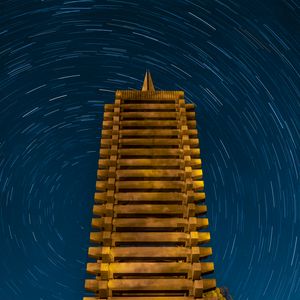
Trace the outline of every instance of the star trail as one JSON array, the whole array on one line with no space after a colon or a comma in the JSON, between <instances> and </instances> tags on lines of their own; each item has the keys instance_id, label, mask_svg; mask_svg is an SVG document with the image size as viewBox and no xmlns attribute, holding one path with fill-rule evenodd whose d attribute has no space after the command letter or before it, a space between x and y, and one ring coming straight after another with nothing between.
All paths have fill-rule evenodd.
<instances>
[{"instance_id":1,"label":"star trail","mask_svg":"<svg viewBox=\"0 0 300 300\"><path fill-rule=\"evenodd\" d=\"M186 101L197 105L197 120L212 242L215 271L218 286L227 286L235 300L278 299L300 299L300 68L300 3L295 0L215 0L197 1L193 0L171 1L83 0L63 1L51 0L37 1L3 0L0 4L0 185L1 194L0 217L0 300L30 299L35 300L80 299L85 295L84 284L92 210L103 109L104 103L112 103L116 89L140 89L146 68L150 70L157 90L184 90Z\"/></svg>"}]
</instances>

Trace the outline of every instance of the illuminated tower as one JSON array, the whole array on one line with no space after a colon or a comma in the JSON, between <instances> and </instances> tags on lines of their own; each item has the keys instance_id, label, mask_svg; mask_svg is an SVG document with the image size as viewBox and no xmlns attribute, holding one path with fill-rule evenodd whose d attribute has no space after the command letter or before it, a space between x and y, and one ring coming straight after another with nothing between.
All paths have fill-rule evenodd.
<instances>
[{"instance_id":1,"label":"illuminated tower","mask_svg":"<svg viewBox=\"0 0 300 300\"><path fill-rule=\"evenodd\" d=\"M184 91L156 91L153 84L150 73L146 72L142 90L116 90L114 104L106 104L103 121L99 168L97 174L98 180L96 184L95 203L93 210L95 217L92 221L93 230L90 235L91 243L98 245L89 248L89 256L96 261L87 264L87 271L94 275L94 279L86 279L85 288L93 293L94 297L84 297L85 300L107 299L116 300L166 300L219 299L213 296L205 296L205 292L216 288L215 279L205 279L205 274L213 272L214 266L212 262L202 261L212 254L212 249L204 245L210 241L210 234L204 229L208 227L208 219L204 217L208 208L204 204L205 196L203 183L198 135L195 118L194 104L185 104Z\"/></svg>"}]
</instances>

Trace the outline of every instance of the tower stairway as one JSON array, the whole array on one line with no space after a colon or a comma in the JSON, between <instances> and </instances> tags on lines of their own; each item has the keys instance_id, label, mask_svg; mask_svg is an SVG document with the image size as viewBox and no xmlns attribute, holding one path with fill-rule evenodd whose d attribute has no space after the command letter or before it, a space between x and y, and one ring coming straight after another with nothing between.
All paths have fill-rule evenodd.
<instances>
[{"instance_id":1,"label":"tower stairway","mask_svg":"<svg viewBox=\"0 0 300 300\"><path fill-rule=\"evenodd\" d=\"M92 293L94 297L85 297L84 300L96 300L100 299L115 300L190 300L195 299L218 300L214 297L206 297L205 292L216 289L216 281L205 276L214 271L214 264L206 260L212 253L212 248L205 246L210 240L210 235L207 230L208 220L205 216L207 210L203 183L198 135L195 118L194 104L186 104L183 91L155 91L150 74L146 73L142 91L132 90L118 90L115 95L115 104L105 104L99 164L94 201L92 225L93 231L90 235L91 246L88 253L93 262L87 264L87 271L94 278L85 280L85 289Z\"/></svg>"}]
</instances>

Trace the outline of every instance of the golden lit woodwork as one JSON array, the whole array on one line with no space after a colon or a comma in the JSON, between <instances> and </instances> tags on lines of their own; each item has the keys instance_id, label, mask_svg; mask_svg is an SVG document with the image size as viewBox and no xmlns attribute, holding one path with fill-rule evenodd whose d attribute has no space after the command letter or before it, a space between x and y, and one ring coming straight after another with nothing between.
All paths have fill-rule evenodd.
<instances>
[{"instance_id":1,"label":"golden lit woodwork","mask_svg":"<svg viewBox=\"0 0 300 300\"><path fill-rule=\"evenodd\" d=\"M91 223L93 230L90 234L91 246L87 252L92 261L87 263L87 272L94 278L85 280L85 288L92 294L83 300L201 300L223 300L214 280L205 277L214 271L214 264L203 260L212 255L212 249L206 245L210 242L210 234L207 230L210 221L205 217L206 211L204 185L198 135L195 118L195 105L185 103L183 91L156 91L151 76L147 71L142 90L116 90L114 104L105 104L104 109L96 184L96 192L94 196L93 217Z\"/></svg>"}]
</instances>

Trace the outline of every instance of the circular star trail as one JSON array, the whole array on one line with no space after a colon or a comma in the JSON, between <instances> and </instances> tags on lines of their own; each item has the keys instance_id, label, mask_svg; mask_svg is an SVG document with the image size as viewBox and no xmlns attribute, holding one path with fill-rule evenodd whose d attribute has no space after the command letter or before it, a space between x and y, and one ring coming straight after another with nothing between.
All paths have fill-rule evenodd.
<instances>
[{"instance_id":1,"label":"circular star trail","mask_svg":"<svg viewBox=\"0 0 300 300\"><path fill-rule=\"evenodd\" d=\"M61 1L51 0L37 1L3 0L0 5L0 185L1 195L0 218L0 298L4 300L27 299L51 300L58 299L81 299L84 294L85 265L86 265L103 109L104 103L112 103L116 89L140 89L145 71L149 69L157 89L184 90L186 101L197 105L197 118L212 242L215 271L218 286L227 286L236 300L275 299L279 300L300 299L300 173L300 67L300 4L293 0L241 1L233 0L197 1L191 0L175 1L79 0Z\"/></svg>"}]
</instances>

